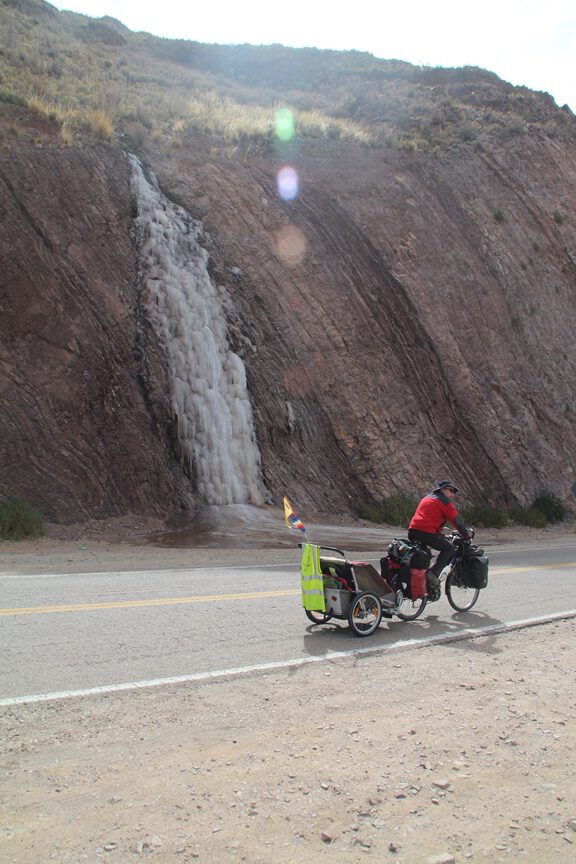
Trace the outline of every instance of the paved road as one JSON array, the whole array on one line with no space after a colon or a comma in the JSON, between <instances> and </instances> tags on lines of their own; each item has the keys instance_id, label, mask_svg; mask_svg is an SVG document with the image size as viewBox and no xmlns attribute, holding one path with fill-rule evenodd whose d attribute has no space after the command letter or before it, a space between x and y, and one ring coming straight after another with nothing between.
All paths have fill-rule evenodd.
<instances>
[{"instance_id":1,"label":"paved road","mask_svg":"<svg viewBox=\"0 0 576 864\"><path fill-rule=\"evenodd\" d=\"M242 567L206 567L183 570L33 575L0 574L0 704L9 704L14 698L127 685L226 670L327 658L334 653L380 649L477 630L576 610L576 539L555 540L553 548L535 544L487 549L491 562L489 586L471 612L455 614L444 597L438 603L429 604L422 618L415 622L384 621L377 633L366 639L357 639L343 622L314 628L306 619L300 605L298 564Z\"/></svg>"}]
</instances>

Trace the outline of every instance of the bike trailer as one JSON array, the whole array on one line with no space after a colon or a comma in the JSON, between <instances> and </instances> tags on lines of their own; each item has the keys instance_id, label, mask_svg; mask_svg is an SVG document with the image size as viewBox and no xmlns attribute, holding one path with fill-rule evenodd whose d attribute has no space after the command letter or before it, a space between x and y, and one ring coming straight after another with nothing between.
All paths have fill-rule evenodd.
<instances>
[{"instance_id":1,"label":"bike trailer","mask_svg":"<svg viewBox=\"0 0 576 864\"><path fill-rule=\"evenodd\" d=\"M470 555L462 559L459 565L460 578L462 582L466 587L474 589L483 589L487 587L488 581L488 572L489 558L485 555L478 556Z\"/></svg>"},{"instance_id":2,"label":"bike trailer","mask_svg":"<svg viewBox=\"0 0 576 864\"><path fill-rule=\"evenodd\" d=\"M387 582L370 563L347 560L343 551L333 547L317 546L310 544L300 544L302 549L302 559L301 568L303 605L307 613L322 613L326 616L346 620L357 597L367 592L378 598L380 607L390 608L396 603L396 596ZM357 616L363 620L364 614L360 611ZM355 629L359 635L365 635L362 630Z\"/></svg>"},{"instance_id":3,"label":"bike trailer","mask_svg":"<svg viewBox=\"0 0 576 864\"><path fill-rule=\"evenodd\" d=\"M368 591L379 596L384 606L393 605L395 598L395 594L390 592L390 588L386 581L370 563L355 561L349 562L341 552L342 557L328 557L322 551L320 560L323 576L324 598L327 611L335 617L347 618L352 598L358 593ZM322 547L323 550L330 547Z\"/></svg>"}]
</instances>

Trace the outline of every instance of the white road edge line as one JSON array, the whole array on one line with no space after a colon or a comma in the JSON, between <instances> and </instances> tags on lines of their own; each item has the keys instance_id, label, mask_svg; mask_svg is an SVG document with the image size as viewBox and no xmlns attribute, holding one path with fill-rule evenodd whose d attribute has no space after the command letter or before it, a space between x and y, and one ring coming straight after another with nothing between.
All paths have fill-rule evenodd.
<instances>
[{"instance_id":1,"label":"white road edge line","mask_svg":"<svg viewBox=\"0 0 576 864\"><path fill-rule=\"evenodd\" d=\"M210 681L224 678L300 667L313 663L330 661L362 654L390 653L485 636L544 624L576 617L576 609L563 612L505 623L489 625L481 628L465 628L456 633L405 640L384 646L372 646L328 653L327 654L274 662L178 676L75 690L32 695L1 699L0 707L9 707L18 705L104 694L183 683Z\"/></svg>"}]
</instances>

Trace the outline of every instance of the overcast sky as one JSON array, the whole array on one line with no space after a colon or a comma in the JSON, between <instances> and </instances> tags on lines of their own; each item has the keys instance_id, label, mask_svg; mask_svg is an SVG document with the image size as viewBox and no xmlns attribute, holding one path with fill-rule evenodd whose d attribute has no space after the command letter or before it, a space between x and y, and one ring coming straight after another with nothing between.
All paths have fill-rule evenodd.
<instances>
[{"instance_id":1,"label":"overcast sky","mask_svg":"<svg viewBox=\"0 0 576 864\"><path fill-rule=\"evenodd\" d=\"M52 5L96 17L112 15L134 31L143 30L155 35L209 43L254 45L278 43L288 46L362 50L384 59L399 59L420 65L443 66L474 65L493 71L506 81L550 93L560 107L567 102L576 114L576 0L486 0L482 3L467 3L462 0L391 0L358 0L340 5L333 0L288 0L282 4L267 0L211 0L207 2L186 4L179 0L69 0Z\"/></svg>"}]
</instances>

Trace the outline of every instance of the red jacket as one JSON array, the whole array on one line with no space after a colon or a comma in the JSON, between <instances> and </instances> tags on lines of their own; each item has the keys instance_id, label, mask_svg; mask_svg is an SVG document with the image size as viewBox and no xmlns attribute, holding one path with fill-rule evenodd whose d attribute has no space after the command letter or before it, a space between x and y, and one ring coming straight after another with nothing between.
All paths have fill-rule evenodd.
<instances>
[{"instance_id":1,"label":"red jacket","mask_svg":"<svg viewBox=\"0 0 576 864\"><path fill-rule=\"evenodd\" d=\"M447 520L452 522L457 528L455 520L460 517L453 503L440 493L430 493L421 500L410 523L409 528L432 534L438 534Z\"/></svg>"}]
</instances>

